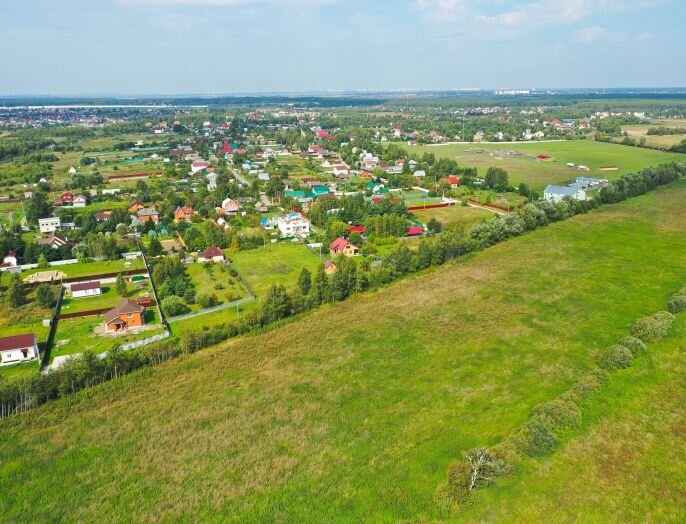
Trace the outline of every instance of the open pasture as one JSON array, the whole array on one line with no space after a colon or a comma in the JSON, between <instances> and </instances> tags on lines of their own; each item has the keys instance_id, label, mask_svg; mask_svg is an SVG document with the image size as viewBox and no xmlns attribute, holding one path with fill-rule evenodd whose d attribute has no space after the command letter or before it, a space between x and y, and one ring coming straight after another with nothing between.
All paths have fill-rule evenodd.
<instances>
[{"instance_id":1,"label":"open pasture","mask_svg":"<svg viewBox=\"0 0 686 524\"><path fill-rule=\"evenodd\" d=\"M529 184L531 188L539 191L549 184L564 184L572 182L577 176L587 176L612 179L627 173L674 160L686 161L686 155L674 153L667 153L655 150L586 140L555 142L531 142L511 144L459 144L432 146L403 146L410 152L420 156L425 152L432 153L438 158L449 158L457 161L460 166L477 167L479 176L483 177L489 167L499 167L507 170L510 176L510 183L515 186L523 182ZM591 170L585 172L576 168L567 167L567 163L586 166ZM616 167L615 171L602 171L602 167ZM538 155L548 156L551 160L537 160Z\"/></svg>"},{"instance_id":2,"label":"open pasture","mask_svg":"<svg viewBox=\"0 0 686 524\"><path fill-rule=\"evenodd\" d=\"M669 296L685 284L686 230L682 212L686 182L532 232L462 260L341 303L326 306L275 331L230 342L102 386L82 395L45 405L29 415L3 421L0 436L0 513L8 520L125 520L282 521L315 522L340 520L384 522L441 520L434 498L435 488L446 479L446 467L470 447L495 444L528 419L534 406L555 397L595 364L596 353L626 335L635 319L663 308ZM496 486L471 508L455 520L567 520L590 507L600 520L634 520L628 512L660 503L662 514L683 515L683 453L665 461L683 445L683 354L655 344L651 358L629 370L597 399L613 408L609 417L603 409L592 410L578 439L552 457L524 469L513 481L509 506L488 495L508 486ZM643 453L649 453L658 468L627 479L622 467ZM246 252L240 266L246 277L275 261L277 256ZM662 371L674 367L660 391L642 388ZM591 443L599 432L612 448L585 450L585 437ZM589 492L585 478L598 478L606 492ZM683 348L683 321L673 335L674 348ZM616 500L625 500L626 513L616 515ZM290 255L279 256L280 263L295 264ZM661 418L654 414L653 403L663 408ZM553 497L541 502L541 491Z\"/></svg>"}]
</instances>

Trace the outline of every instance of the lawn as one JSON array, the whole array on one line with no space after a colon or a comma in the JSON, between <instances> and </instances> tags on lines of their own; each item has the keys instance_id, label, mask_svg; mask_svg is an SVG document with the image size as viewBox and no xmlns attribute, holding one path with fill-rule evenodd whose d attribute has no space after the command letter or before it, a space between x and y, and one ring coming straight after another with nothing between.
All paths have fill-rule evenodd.
<instances>
[{"instance_id":1,"label":"lawn","mask_svg":"<svg viewBox=\"0 0 686 524\"><path fill-rule=\"evenodd\" d=\"M196 292L196 296L201 294L208 295L216 295L220 303L228 302L248 296L248 292L240 281L241 280L232 277L229 272L230 270L227 266L215 264L203 265L205 264L195 263L186 267L187 273L191 279ZM198 304L194 304L191 308L195 310L201 309Z\"/></svg>"},{"instance_id":2,"label":"lawn","mask_svg":"<svg viewBox=\"0 0 686 524\"><path fill-rule=\"evenodd\" d=\"M445 226L463 226L467 231L474 225L480 223L493 217L494 213L481 208L469 207L464 207L459 204L454 206L422 210L412 212L416 218L425 224L429 222L434 217Z\"/></svg>"},{"instance_id":3,"label":"lawn","mask_svg":"<svg viewBox=\"0 0 686 524\"><path fill-rule=\"evenodd\" d=\"M685 283L686 229L682 211L685 183L532 232L468 258L341 303L326 306L271 333L230 342L99 387L86 394L50 403L31 414L0 422L0 512L6 520L92 521L97 520L256 522L362 522L432 521L440 519L433 497L437 485L445 481L447 466L472 446L495 444L529 418L534 405L555 397L593 366L597 352L625 335L636 318L663 308L668 296ZM656 344L652 360L631 370L599 399L575 449L572 439L559 454L541 462L539 474L528 466L508 485L484 493L484 509L476 506L455 520L536 521L577 520L581 511L594 511L600 521L664 521L683 512L683 356ZM593 446L584 454L583 439L595 442L593 423L601 436L606 426L610 452ZM595 467L593 452L600 461L612 459L613 468ZM630 465L645 453L651 458L634 471ZM670 373L662 389L656 368ZM683 323L678 340L670 339L676 348L684 345ZM549 502L536 495L542 492L560 496ZM632 439L646 435L635 448Z\"/></svg>"},{"instance_id":4,"label":"lawn","mask_svg":"<svg viewBox=\"0 0 686 524\"><path fill-rule=\"evenodd\" d=\"M67 277L86 277L90 275L94 275L112 273L146 268L142 258L129 261L123 259L115 260L109 260L52 266L48 269L41 269L37 268L25 270L21 272L22 280L31 275L43 271L51 271L53 270L65 273Z\"/></svg>"},{"instance_id":5,"label":"lawn","mask_svg":"<svg viewBox=\"0 0 686 524\"><path fill-rule=\"evenodd\" d=\"M303 244L290 242L281 242L262 248L234 253L228 255L232 263L252 288L255 294L260 297L273 285L283 284L288 288L295 286L302 268L308 268L313 274L321 262L318 256L313 253Z\"/></svg>"},{"instance_id":6,"label":"lawn","mask_svg":"<svg viewBox=\"0 0 686 524\"><path fill-rule=\"evenodd\" d=\"M146 309L145 319L146 325L158 325L155 329L145 331L135 334L114 337L97 335L94 331L96 327L104 322L104 315L93 316L70 319L60 320L58 326L50 356L50 362L57 356L79 353L99 353L110 350L117 344L122 344L146 338L162 331L162 327L159 323L159 315L155 307Z\"/></svg>"},{"instance_id":7,"label":"lawn","mask_svg":"<svg viewBox=\"0 0 686 524\"><path fill-rule=\"evenodd\" d=\"M74 298L69 297L66 293L61 305L60 313L72 313L107 308L113 308L123 299L117 292L115 288L115 283L102 284L102 294L97 296ZM135 299L145 293L152 294L148 282L147 281L127 284L127 298Z\"/></svg>"},{"instance_id":8,"label":"lawn","mask_svg":"<svg viewBox=\"0 0 686 524\"><path fill-rule=\"evenodd\" d=\"M523 181L536 190L543 190L547 184L565 184L571 182L578 176L590 176L610 179L651 166L679 159L686 162L686 155L587 140L574 141L506 144L458 144L438 146L409 146L401 144L410 152L419 156L426 152L435 154L437 158L448 158L456 160L458 164L469 167L477 167L480 176L484 176L489 166L500 167L508 171L511 184L516 186ZM589 167L590 171L583 171L565 166L568 162ZM598 169L605 166L617 166L617 171L602 171ZM551 161L538 161L535 157L539 155L551 156ZM507 154L507 151L516 151L522 155Z\"/></svg>"}]
</instances>

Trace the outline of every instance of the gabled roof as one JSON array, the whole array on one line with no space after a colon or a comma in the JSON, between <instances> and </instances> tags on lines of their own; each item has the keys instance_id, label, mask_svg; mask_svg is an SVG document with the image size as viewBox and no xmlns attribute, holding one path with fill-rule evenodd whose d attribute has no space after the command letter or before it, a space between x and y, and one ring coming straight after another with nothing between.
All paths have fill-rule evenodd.
<instances>
[{"instance_id":1,"label":"gabled roof","mask_svg":"<svg viewBox=\"0 0 686 524\"><path fill-rule=\"evenodd\" d=\"M215 257L219 256L224 257L224 254L222 250L218 247L214 246L211 246L207 248L201 253L200 252L200 257L209 259Z\"/></svg>"},{"instance_id":2,"label":"gabled roof","mask_svg":"<svg viewBox=\"0 0 686 524\"><path fill-rule=\"evenodd\" d=\"M135 300L129 299L122 299L116 307L112 309L105 313L105 323L110 323L115 320L122 314L134 313L136 312L141 313L145 310L143 307L138 305Z\"/></svg>"},{"instance_id":3,"label":"gabled roof","mask_svg":"<svg viewBox=\"0 0 686 524\"><path fill-rule=\"evenodd\" d=\"M576 185L572 186L565 186L549 185L545 188L544 193L561 195L568 196L575 196L579 190L579 189Z\"/></svg>"},{"instance_id":4,"label":"gabled roof","mask_svg":"<svg viewBox=\"0 0 686 524\"><path fill-rule=\"evenodd\" d=\"M78 291L83 291L93 289L100 289L101 285L99 281L95 281L91 282L79 283L71 285L71 292Z\"/></svg>"},{"instance_id":5,"label":"gabled roof","mask_svg":"<svg viewBox=\"0 0 686 524\"><path fill-rule=\"evenodd\" d=\"M36 343L36 334L23 334L8 337L0 338L0 351L6 351L29 347L33 347Z\"/></svg>"},{"instance_id":6,"label":"gabled roof","mask_svg":"<svg viewBox=\"0 0 686 524\"><path fill-rule=\"evenodd\" d=\"M348 245L352 244L349 241L341 237L339 237L329 245L329 249L332 251L339 251L345 249Z\"/></svg>"}]
</instances>

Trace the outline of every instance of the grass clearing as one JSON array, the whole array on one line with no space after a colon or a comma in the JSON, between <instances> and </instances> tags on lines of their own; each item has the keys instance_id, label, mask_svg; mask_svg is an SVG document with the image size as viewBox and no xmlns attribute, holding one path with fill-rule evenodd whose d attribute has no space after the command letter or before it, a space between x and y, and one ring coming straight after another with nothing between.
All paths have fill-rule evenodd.
<instances>
[{"instance_id":1,"label":"grass clearing","mask_svg":"<svg viewBox=\"0 0 686 524\"><path fill-rule=\"evenodd\" d=\"M227 266L219 264L209 264L206 266L203 264L195 263L186 266L186 270L194 286L196 292L196 296L201 294L210 295L216 295L220 303L228 302L249 296L243 285L238 279L234 279L230 274ZM195 310L202 309L198 304L193 304L191 308Z\"/></svg>"},{"instance_id":2,"label":"grass clearing","mask_svg":"<svg viewBox=\"0 0 686 524\"><path fill-rule=\"evenodd\" d=\"M493 217L495 213L481 208L467 207L458 204L458 205L447 207L413 211L414 216L419 220L425 224L429 222L434 217L445 226L454 226L452 225L462 226L467 230L473 226L485 220L488 220Z\"/></svg>"},{"instance_id":3,"label":"grass clearing","mask_svg":"<svg viewBox=\"0 0 686 524\"><path fill-rule=\"evenodd\" d=\"M283 284L287 288L291 288L297 284L297 279L303 267L314 273L321 261L317 255L313 253L303 244L291 242L279 242L263 248L228 254L233 265L241 274L251 287L257 296L261 296L273 285Z\"/></svg>"},{"instance_id":4,"label":"grass clearing","mask_svg":"<svg viewBox=\"0 0 686 524\"><path fill-rule=\"evenodd\" d=\"M93 275L113 273L131 270L144 269L145 265L141 257L130 261L122 259L118 260L107 260L72 264L56 265L52 266L48 269L35 268L26 270L21 273L22 279L26 279L30 275L44 271L56 271L65 273L67 277L85 277Z\"/></svg>"},{"instance_id":5,"label":"grass clearing","mask_svg":"<svg viewBox=\"0 0 686 524\"><path fill-rule=\"evenodd\" d=\"M508 171L511 184L516 186L523 181L536 190L543 190L547 184L563 184L571 182L578 176L588 176L613 179L630 172L634 172L646 167L676 160L686 161L686 155L587 140L556 142L532 142L512 144L459 144L436 146L402 146L412 153L421 156L424 152L434 153L437 158L450 158L464 166L477 167L479 176L484 176L488 167L500 167ZM591 171L582 171L566 166L568 162L589 167ZM535 157L539 155L551 156L551 161L538 161ZM601 171L600 167L613 166L617 167L617 171ZM517 151L522 155L507 155L504 151Z\"/></svg>"},{"instance_id":6,"label":"grass clearing","mask_svg":"<svg viewBox=\"0 0 686 524\"><path fill-rule=\"evenodd\" d=\"M529 417L533 406L557 396L592 366L597 352L626 334L634 319L662 308L670 295L684 284L686 229L682 213L686 182L613 206L609 206L504 243L476 255L342 303L326 306L271 333L233 341L38 408L29 415L3 421L0 425L0 512L7 520L154 520L346 522L439 519L433 497L436 486L445 481L446 467L468 448L496 443ZM666 493L659 501L667 511L683 491L678 477L662 474L645 497L631 502L645 509L658 502L649 493ZM569 493L569 502L612 514L613 499L590 496L580 488ZM570 459L568 469L550 472L561 475L560 486L581 484L583 479ZM616 396L641 395L630 379ZM680 444L679 425L658 437ZM243 264L272 261L248 251ZM633 408L618 402L612 409L618 418Z\"/></svg>"}]
</instances>

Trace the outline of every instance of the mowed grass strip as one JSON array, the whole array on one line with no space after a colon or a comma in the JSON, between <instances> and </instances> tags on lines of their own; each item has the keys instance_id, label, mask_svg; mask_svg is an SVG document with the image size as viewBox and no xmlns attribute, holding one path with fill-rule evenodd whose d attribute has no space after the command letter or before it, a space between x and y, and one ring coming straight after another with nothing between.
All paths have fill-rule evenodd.
<instances>
[{"instance_id":1,"label":"mowed grass strip","mask_svg":"<svg viewBox=\"0 0 686 524\"><path fill-rule=\"evenodd\" d=\"M349 522L439 518L433 499L435 487L445 481L446 467L471 446L496 444L528 418L534 405L555 397L592 366L597 352L627 333L634 319L662 308L670 295L683 284L686 255L686 224L682 219L686 185L682 183L616 206L610 206L499 245L480 254L338 304L327 306L274 332L232 342L105 385L87 393L43 406L33 413L0 423L0 512L8 520L175 520L230 521Z\"/></svg>"}]
</instances>

